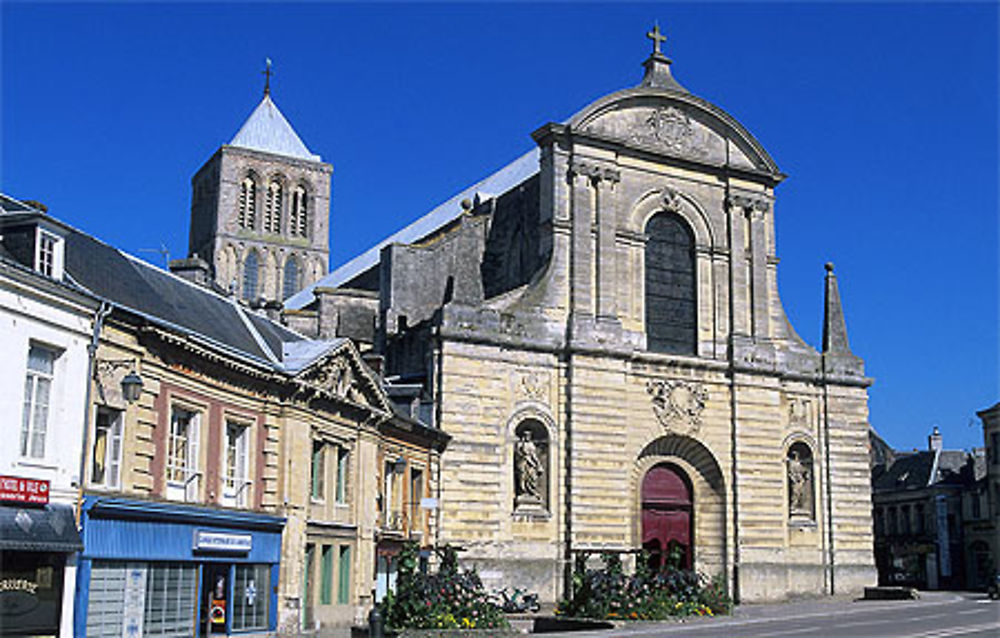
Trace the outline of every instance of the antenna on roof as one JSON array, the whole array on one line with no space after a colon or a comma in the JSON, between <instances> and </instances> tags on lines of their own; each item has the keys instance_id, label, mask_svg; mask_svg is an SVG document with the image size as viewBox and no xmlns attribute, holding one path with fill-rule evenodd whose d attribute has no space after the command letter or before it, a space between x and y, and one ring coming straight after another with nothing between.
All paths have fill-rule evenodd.
<instances>
[{"instance_id":1,"label":"antenna on roof","mask_svg":"<svg viewBox=\"0 0 1000 638\"><path fill-rule=\"evenodd\" d=\"M160 255L164 260L164 268L168 268L170 260L170 254L168 249L162 241L158 249L139 249L138 252L143 253L156 253Z\"/></svg>"}]
</instances>

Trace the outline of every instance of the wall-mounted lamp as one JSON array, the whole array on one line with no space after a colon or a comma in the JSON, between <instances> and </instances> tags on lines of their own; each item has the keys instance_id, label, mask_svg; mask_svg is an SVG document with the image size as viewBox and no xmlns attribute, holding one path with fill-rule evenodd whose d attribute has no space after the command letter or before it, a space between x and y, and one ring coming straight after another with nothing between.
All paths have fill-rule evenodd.
<instances>
[{"instance_id":1,"label":"wall-mounted lamp","mask_svg":"<svg viewBox=\"0 0 1000 638\"><path fill-rule=\"evenodd\" d=\"M130 372L122 379L121 384L124 398L130 404L139 399L143 386L143 382L141 378L135 371Z\"/></svg>"}]
</instances>

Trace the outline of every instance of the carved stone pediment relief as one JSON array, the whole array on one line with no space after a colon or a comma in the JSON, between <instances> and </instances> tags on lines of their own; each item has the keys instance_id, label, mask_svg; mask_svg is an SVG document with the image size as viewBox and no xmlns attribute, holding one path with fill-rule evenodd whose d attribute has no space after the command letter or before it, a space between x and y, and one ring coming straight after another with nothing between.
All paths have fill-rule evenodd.
<instances>
[{"instance_id":1,"label":"carved stone pediment relief","mask_svg":"<svg viewBox=\"0 0 1000 638\"><path fill-rule=\"evenodd\" d=\"M655 151L720 164L727 162L726 139L699 120L689 109L679 105L657 105L622 109L602 114L584 126L584 131L619 140L625 144L648 148ZM753 169L754 163L734 145L730 145L728 161L732 165Z\"/></svg>"},{"instance_id":2,"label":"carved stone pediment relief","mask_svg":"<svg viewBox=\"0 0 1000 638\"><path fill-rule=\"evenodd\" d=\"M341 356L331 358L306 373L302 378L304 382L319 389L335 396L342 397L354 403L371 406L374 402L366 395L366 391L352 363L347 357Z\"/></svg>"},{"instance_id":3,"label":"carved stone pediment relief","mask_svg":"<svg viewBox=\"0 0 1000 638\"><path fill-rule=\"evenodd\" d=\"M702 384L677 380L650 380L647 384L647 391L651 396L652 408L657 418L667 431L678 434L694 434L699 430L701 423L701 414L708 400L708 391Z\"/></svg>"}]
</instances>

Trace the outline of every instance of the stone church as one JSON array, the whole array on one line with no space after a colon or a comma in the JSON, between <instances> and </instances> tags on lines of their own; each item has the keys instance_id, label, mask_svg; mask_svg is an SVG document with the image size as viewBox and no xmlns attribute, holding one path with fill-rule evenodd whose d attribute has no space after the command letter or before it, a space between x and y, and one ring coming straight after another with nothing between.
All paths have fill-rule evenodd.
<instances>
[{"instance_id":1,"label":"stone church","mask_svg":"<svg viewBox=\"0 0 1000 638\"><path fill-rule=\"evenodd\" d=\"M757 138L721 108L692 94L673 77L657 28L641 82L590 103L565 122L547 124L531 133L535 148L330 273L326 274L330 166L308 152L267 95L235 139L210 159L193 180L191 249L210 264L215 282L247 298L283 299L286 324L308 336L353 338L410 414L454 437L442 458L434 542L458 544L489 587L524 586L551 601L563 594L576 554L604 549L634 556L643 549L657 565L670 561L726 578L737 601L852 592L875 582L867 450L869 377L850 349L833 266L827 265L822 351L807 346L790 325L779 298L774 217L776 189L785 177ZM287 211L274 217L275 197Z\"/></svg>"},{"instance_id":2,"label":"stone church","mask_svg":"<svg viewBox=\"0 0 1000 638\"><path fill-rule=\"evenodd\" d=\"M585 550L648 551L653 562L677 561L710 575L723 574L738 601L778 599L793 595L853 592L875 582L866 445L868 429L867 387L862 360L851 353L832 264L827 264L822 352L807 346L790 325L779 299L774 217L776 188L785 177L759 141L723 109L689 92L673 76L656 28L641 83L590 103L565 122L548 124L531 133L537 148L481 181L286 301L288 325L315 336L350 336L381 356L385 378L420 389L412 410L454 438L442 458L438 542L457 543L490 586L528 586L550 601L562 594L574 555Z\"/></svg>"}]
</instances>

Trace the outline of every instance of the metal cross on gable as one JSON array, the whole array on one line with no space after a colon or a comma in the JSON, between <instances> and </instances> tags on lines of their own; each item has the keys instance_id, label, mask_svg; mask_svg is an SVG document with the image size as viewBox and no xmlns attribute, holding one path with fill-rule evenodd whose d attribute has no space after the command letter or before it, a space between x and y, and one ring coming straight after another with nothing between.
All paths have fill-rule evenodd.
<instances>
[{"instance_id":1,"label":"metal cross on gable","mask_svg":"<svg viewBox=\"0 0 1000 638\"><path fill-rule=\"evenodd\" d=\"M264 94L269 96L270 90L270 79L273 74L272 66L272 62L270 58L266 58L266 67L262 74L265 75L265 83Z\"/></svg>"},{"instance_id":2,"label":"metal cross on gable","mask_svg":"<svg viewBox=\"0 0 1000 638\"><path fill-rule=\"evenodd\" d=\"M653 30L647 33L646 37L653 41L654 45L654 55L662 55L660 45L667 40L666 36L661 33L657 22L655 22Z\"/></svg>"}]
</instances>

